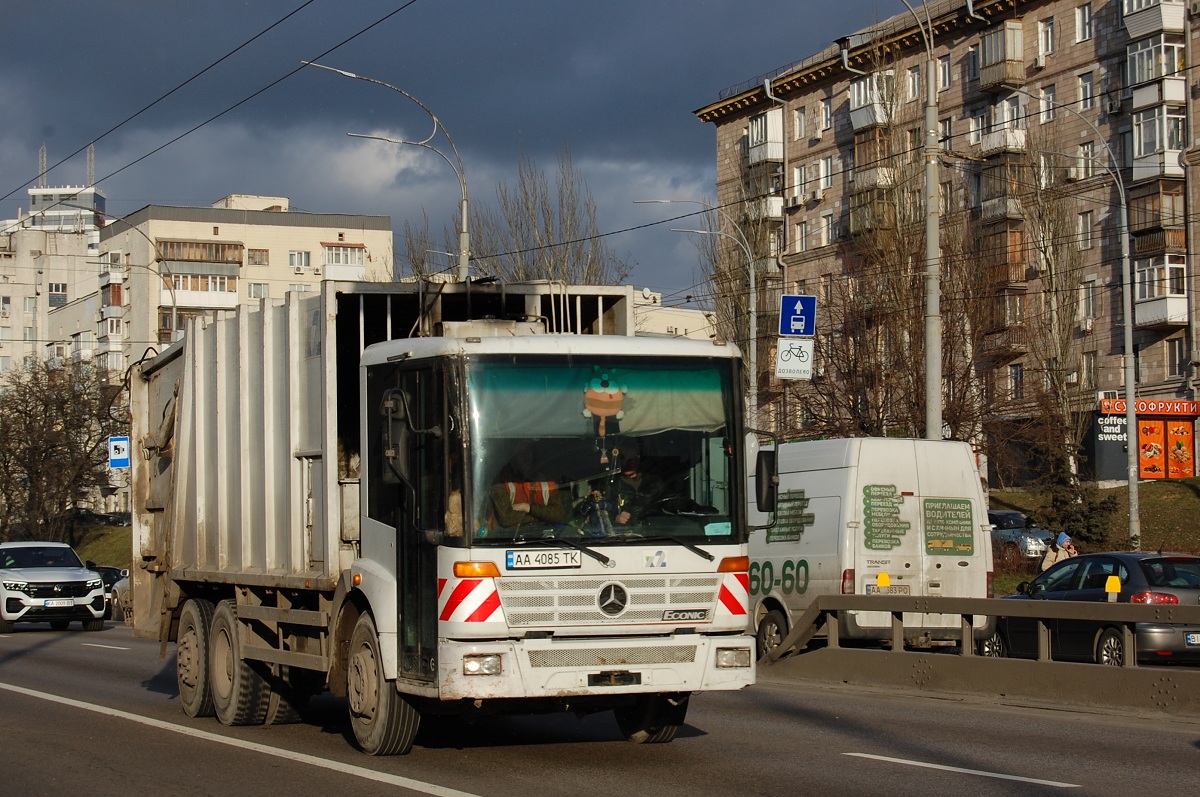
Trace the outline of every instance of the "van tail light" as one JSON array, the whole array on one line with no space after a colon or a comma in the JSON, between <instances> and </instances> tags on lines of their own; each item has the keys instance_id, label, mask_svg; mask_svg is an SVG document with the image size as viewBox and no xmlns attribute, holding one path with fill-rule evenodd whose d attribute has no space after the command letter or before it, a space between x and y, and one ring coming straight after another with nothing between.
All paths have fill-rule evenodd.
<instances>
[{"instance_id":1,"label":"van tail light","mask_svg":"<svg viewBox=\"0 0 1200 797\"><path fill-rule=\"evenodd\" d=\"M1131 603L1148 604L1178 604L1179 600L1177 596L1172 594L1152 592L1152 591L1133 594L1130 599Z\"/></svg>"},{"instance_id":2,"label":"van tail light","mask_svg":"<svg viewBox=\"0 0 1200 797\"><path fill-rule=\"evenodd\" d=\"M995 597L994 584L994 571L987 571L986 578L986 597L990 599Z\"/></svg>"},{"instance_id":3,"label":"van tail light","mask_svg":"<svg viewBox=\"0 0 1200 797\"><path fill-rule=\"evenodd\" d=\"M842 572L841 593L844 594L855 594L855 582L854 575L855 571L852 569L847 569Z\"/></svg>"}]
</instances>

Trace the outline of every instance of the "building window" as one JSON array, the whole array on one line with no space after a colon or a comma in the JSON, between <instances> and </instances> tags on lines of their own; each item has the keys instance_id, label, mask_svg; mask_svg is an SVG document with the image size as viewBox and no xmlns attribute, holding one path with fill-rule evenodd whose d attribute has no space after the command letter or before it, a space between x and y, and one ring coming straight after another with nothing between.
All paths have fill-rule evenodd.
<instances>
[{"instance_id":1,"label":"building window","mask_svg":"<svg viewBox=\"0 0 1200 797\"><path fill-rule=\"evenodd\" d=\"M1056 88L1053 84L1042 88L1040 92L1040 106L1039 121L1044 124L1054 120L1055 119L1056 99Z\"/></svg>"},{"instance_id":2,"label":"building window","mask_svg":"<svg viewBox=\"0 0 1200 797\"><path fill-rule=\"evenodd\" d=\"M265 299L269 298L269 283L252 282L247 285L248 298L253 299Z\"/></svg>"},{"instance_id":3,"label":"building window","mask_svg":"<svg viewBox=\"0 0 1200 797\"><path fill-rule=\"evenodd\" d=\"M1091 110L1095 105L1095 94L1094 77L1092 72L1088 72L1078 76L1078 105L1080 110Z\"/></svg>"},{"instance_id":4,"label":"building window","mask_svg":"<svg viewBox=\"0 0 1200 797\"><path fill-rule=\"evenodd\" d=\"M1038 22L1038 31L1039 55L1046 56L1055 53L1055 25L1053 16Z\"/></svg>"},{"instance_id":5,"label":"building window","mask_svg":"<svg viewBox=\"0 0 1200 797\"><path fill-rule=\"evenodd\" d=\"M1083 282L1080 288L1080 317L1087 319L1094 319L1097 315L1097 284L1095 279L1088 279Z\"/></svg>"},{"instance_id":6,"label":"building window","mask_svg":"<svg viewBox=\"0 0 1200 797\"><path fill-rule=\"evenodd\" d=\"M952 65L950 55L939 57L938 66L938 80L939 90L943 91L949 89L952 84Z\"/></svg>"},{"instance_id":7,"label":"building window","mask_svg":"<svg viewBox=\"0 0 1200 797\"><path fill-rule=\"evenodd\" d=\"M921 94L921 70L919 66L908 68L907 75L907 100L912 101L917 100Z\"/></svg>"},{"instance_id":8,"label":"building window","mask_svg":"<svg viewBox=\"0 0 1200 797\"><path fill-rule=\"evenodd\" d=\"M164 260L238 264L243 263L244 248L243 244L189 241L168 241L158 241L158 248Z\"/></svg>"},{"instance_id":9,"label":"building window","mask_svg":"<svg viewBox=\"0 0 1200 797\"><path fill-rule=\"evenodd\" d=\"M1014 129L1020 129L1024 127L1024 119L1022 118L1019 97L1013 96L1001 100L993 107L993 130Z\"/></svg>"},{"instance_id":10,"label":"building window","mask_svg":"<svg viewBox=\"0 0 1200 797\"><path fill-rule=\"evenodd\" d=\"M1183 36L1176 34L1161 34L1132 43L1127 48L1128 85L1132 86L1183 72L1185 65L1185 48Z\"/></svg>"},{"instance_id":11,"label":"building window","mask_svg":"<svg viewBox=\"0 0 1200 797\"><path fill-rule=\"evenodd\" d=\"M1086 179L1090 178L1094 175L1095 163L1095 143L1090 141L1079 144L1077 153L1076 166L1076 175L1077 179Z\"/></svg>"},{"instance_id":12,"label":"building window","mask_svg":"<svg viewBox=\"0 0 1200 797\"><path fill-rule=\"evenodd\" d=\"M66 305L68 300L67 293L67 283L48 283L48 303L50 307L61 307Z\"/></svg>"},{"instance_id":13,"label":"building window","mask_svg":"<svg viewBox=\"0 0 1200 797\"><path fill-rule=\"evenodd\" d=\"M822 115L822 130L827 130L831 129L833 124L832 117L832 101L830 98L822 99L821 111Z\"/></svg>"},{"instance_id":14,"label":"building window","mask_svg":"<svg viewBox=\"0 0 1200 797\"><path fill-rule=\"evenodd\" d=\"M803 196L808 190L807 185L808 181L807 174L807 166L803 164L793 167L793 183L798 196Z\"/></svg>"},{"instance_id":15,"label":"building window","mask_svg":"<svg viewBox=\"0 0 1200 797\"><path fill-rule=\"evenodd\" d=\"M1084 3L1077 7L1075 11L1076 31L1076 41L1080 42L1092 39L1094 34L1093 25L1093 17L1091 3Z\"/></svg>"},{"instance_id":16,"label":"building window","mask_svg":"<svg viewBox=\"0 0 1200 797\"><path fill-rule=\"evenodd\" d=\"M176 274L170 277L175 291L214 292L237 292L237 276L214 275Z\"/></svg>"},{"instance_id":17,"label":"building window","mask_svg":"<svg viewBox=\"0 0 1200 797\"><path fill-rule=\"evenodd\" d=\"M1135 112L1133 119L1133 141L1134 157L1138 158L1155 154L1164 150L1183 150L1186 139L1186 123L1185 110L1181 107L1158 106Z\"/></svg>"},{"instance_id":18,"label":"building window","mask_svg":"<svg viewBox=\"0 0 1200 797\"><path fill-rule=\"evenodd\" d=\"M1165 296L1185 296L1186 290L1185 256L1178 254L1166 254L1137 260L1135 264L1137 272L1137 300L1147 300Z\"/></svg>"},{"instance_id":19,"label":"building window","mask_svg":"<svg viewBox=\"0 0 1200 797\"><path fill-rule=\"evenodd\" d=\"M1084 250L1093 248L1094 211L1089 210L1078 213L1077 232L1079 249Z\"/></svg>"},{"instance_id":20,"label":"building window","mask_svg":"<svg viewBox=\"0 0 1200 797\"><path fill-rule=\"evenodd\" d=\"M985 111L982 109L973 109L969 112L968 121L968 142L971 144L977 144L981 143L983 131L985 126Z\"/></svg>"},{"instance_id":21,"label":"building window","mask_svg":"<svg viewBox=\"0 0 1200 797\"><path fill-rule=\"evenodd\" d=\"M290 284L288 290L291 292L299 293L312 292L313 288L312 284Z\"/></svg>"},{"instance_id":22,"label":"building window","mask_svg":"<svg viewBox=\"0 0 1200 797\"><path fill-rule=\"evenodd\" d=\"M821 218L820 245L824 246L829 245L835 242L836 238L833 213L830 211L822 214Z\"/></svg>"},{"instance_id":23,"label":"building window","mask_svg":"<svg viewBox=\"0 0 1200 797\"><path fill-rule=\"evenodd\" d=\"M325 246L324 251L324 264L329 265L361 266L365 265L365 248L360 246Z\"/></svg>"},{"instance_id":24,"label":"building window","mask_svg":"<svg viewBox=\"0 0 1200 797\"><path fill-rule=\"evenodd\" d=\"M1186 339L1181 337L1166 340L1167 350L1168 376L1185 376L1187 372L1189 359L1187 355Z\"/></svg>"},{"instance_id":25,"label":"building window","mask_svg":"<svg viewBox=\"0 0 1200 797\"><path fill-rule=\"evenodd\" d=\"M968 81L975 81L979 79L979 65L980 65L978 45L971 45L968 49L965 60L965 79Z\"/></svg>"},{"instance_id":26,"label":"building window","mask_svg":"<svg viewBox=\"0 0 1200 797\"><path fill-rule=\"evenodd\" d=\"M247 249L247 265L252 266L269 266L269 250L265 249Z\"/></svg>"},{"instance_id":27,"label":"building window","mask_svg":"<svg viewBox=\"0 0 1200 797\"><path fill-rule=\"evenodd\" d=\"M36 313L37 309L37 300L36 296L29 296L24 298L24 308L25 312Z\"/></svg>"},{"instance_id":28,"label":"building window","mask_svg":"<svg viewBox=\"0 0 1200 797\"><path fill-rule=\"evenodd\" d=\"M310 268L310 252L306 251L289 251L289 266L295 268L295 267L306 268Z\"/></svg>"},{"instance_id":29,"label":"building window","mask_svg":"<svg viewBox=\"0 0 1200 797\"><path fill-rule=\"evenodd\" d=\"M939 122L939 142L944 150L950 150L952 143L952 118L947 117Z\"/></svg>"},{"instance_id":30,"label":"building window","mask_svg":"<svg viewBox=\"0 0 1200 797\"><path fill-rule=\"evenodd\" d=\"M1024 398L1023 372L1023 365L1019 363L1008 365L1008 386L1009 398L1013 400L1020 400Z\"/></svg>"},{"instance_id":31,"label":"building window","mask_svg":"<svg viewBox=\"0 0 1200 797\"><path fill-rule=\"evenodd\" d=\"M832 156L826 156L819 161L820 187L823 191L832 188L833 184L833 160Z\"/></svg>"},{"instance_id":32,"label":"building window","mask_svg":"<svg viewBox=\"0 0 1200 797\"><path fill-rule=\"evenodd\" d=\"M1097 370L1098 357L1095 351L1083 352L1081 364L1083 388L1088 389L1095 389L1098 384L1098 368Z\"/></svg>"},{"instance_id":33,"label":"building window","mask_svg":"<svg viewBox=\"0 0 1200 797\"><path fill-rule=\"evenodd\" d=\"M807 252L808 236L808 224L805 219L795 224L795 232L796 252Z\"/></svg>"},{"instance_id":34,"label":"building window","mask_svg":"<svg viewBox=\"0 0 1200 797\"><path fill-rule=\"evenodd\" d=\"M803 139L807 134L807 111L806 107L801 107L794 110L793 115L793 120L794 136L795 140Z\"/></svg>"}]
</instances>

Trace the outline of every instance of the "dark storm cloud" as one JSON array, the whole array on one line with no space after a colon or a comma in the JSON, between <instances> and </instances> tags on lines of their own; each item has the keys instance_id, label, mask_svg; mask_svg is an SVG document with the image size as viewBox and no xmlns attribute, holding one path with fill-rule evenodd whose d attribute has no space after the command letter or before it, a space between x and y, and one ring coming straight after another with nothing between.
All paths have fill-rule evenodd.
<instances>
[{"instance_id":1,"label":"dark storm cloud","mask_svg":"<svg viewBox=\"0 0 1200 797\"><path fill-rule=\"evenodd\" d=\"M716 99L721 89L807 56L843 35L905 8L898 2L855 0L840 2L629 0L602 2L534 0L420 0L320 61L400 86L430 106L454 137L466 166L472 203L491 201L498 183L512 181L522 151L551 173L558 153L568 146L598 203L602 228L613 230L664 218L675 208L632 205L637 198L713 196L715 135L691 111ZM183 140L102 182L112 213L127 213L148 203L203 204L231 193L286 194L299 209L391 215L396 230L427 212L436 231L451 223L459 192L449 168L433 153L346 138L347 131L409 138L426 136L431 123L414 104L381 88L307 68ZM44 142L52 165L303 4L292 2L55 1L8 8L0 53L0 100L7 111L0 147L0 196L0 218L28 205L23 186L37 173L37 150ZM96 145L96 176L105 177L269 84L404 4L316 0L284 23ZM638 264L633 282L682 295L698 280L694 246L665 227L609 238L615 251ZM81 154L50 173L50 184L79 184L86 178Z\"/></svg>"}]
</instances>

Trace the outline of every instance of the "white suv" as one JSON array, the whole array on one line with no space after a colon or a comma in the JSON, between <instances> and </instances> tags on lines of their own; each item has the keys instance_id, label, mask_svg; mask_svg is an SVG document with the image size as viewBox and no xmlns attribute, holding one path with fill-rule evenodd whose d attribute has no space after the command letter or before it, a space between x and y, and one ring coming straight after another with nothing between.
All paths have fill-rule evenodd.
<instances>
[{"instance_id":1,"label":"white suv","mask_svg":"<svg viewBox=\"0 0 1200 797\"><path fill-rule=\"evenodd\" d=\"M72 620L81 620L85 631L103 630L106 602L103 581L98 573L86 569L72 548L64 543L52 542L0 542L0 633L11 633L16 622L48 622L54 630L66 629Z\"/></svg>"}]
</instances>

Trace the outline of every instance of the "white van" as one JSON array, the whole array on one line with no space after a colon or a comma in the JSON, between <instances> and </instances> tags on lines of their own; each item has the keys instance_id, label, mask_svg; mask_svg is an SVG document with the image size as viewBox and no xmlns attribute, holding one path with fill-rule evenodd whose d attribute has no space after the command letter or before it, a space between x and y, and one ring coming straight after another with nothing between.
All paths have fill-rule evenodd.
<instances>
[{"instance_id":1,"label":"white van","mask_svg":"<svg viewBox=\"0 0 1200 797\"><path fill-rule=\"evenodd\" d=\"M972 448L964 442L881 438L855 438L785 443L776 451L778 479L775 525L750 532L750 632L758 635L759 655L778 645L815 598L821 595L886 593L904 595L992 598L992 542L985 495ZM905 641L917 645L958 643L962 635L958 615L904 613ZM891 615L886 612L839 612L840 639L891 639ZM751 476L749 516L752 525L770 524L771 516L757 509L755 479ZM974 638L984 638L992 620L976 616ZM891 586L879 586L884 572Z\"/></svg>"}]
</instances>

